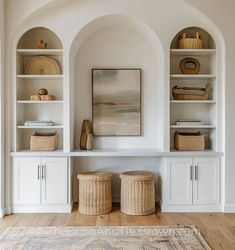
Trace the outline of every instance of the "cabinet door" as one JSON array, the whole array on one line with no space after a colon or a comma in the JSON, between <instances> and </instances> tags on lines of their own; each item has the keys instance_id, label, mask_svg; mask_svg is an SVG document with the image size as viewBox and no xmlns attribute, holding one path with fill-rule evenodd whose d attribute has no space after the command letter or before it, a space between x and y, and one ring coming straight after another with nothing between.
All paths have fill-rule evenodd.
<instances>
[{"instance_id":1,"label":"cabinet door","mask_svg":"<svg viewBox=\"0 0 235 250\"><path fill-rule=\"evenodd\" d=\"M167 160L166 172L167 194L167 201L168 205L188 205L192 204L192 158L171 158Z\"/></svg>"},{"instance_id":2,"label":"cabinet door","mask_svg":"<svg viewBox=\"0 0 235 250\"><path fill-rule=\"evenodd\" d=\"M220 200L220 162L218 158L195 158L193 162L194 168L194 173L193 196L193 203L199 205L208 205L219 204Z\"/></svg>"},{"instance_id":3,"label":"cabinet door","mask_svg":"<svg viewBox=\"0 0 235 250\"><path fill-rule=\"evenodd\" d=\"M13 171L13 202L14 204L23 205L29 205L40 204L40 158L36 158L32 157L26 158L21 157L19 158L14 158Z\"/></svg>"},{"instance_id":4,"label":"cabinet door","mask_svg":"<svg viewBox=\"0 0 235 250\"><path fill-rule=\"evenodd\" d=\"M53 157L49 158L42 158L42 185L41 189L42 191L41 200L42 204L67 204L68 198L68 187L67 182L68 178L67 163L67 158Z\"/></svg>"}]
</instances>

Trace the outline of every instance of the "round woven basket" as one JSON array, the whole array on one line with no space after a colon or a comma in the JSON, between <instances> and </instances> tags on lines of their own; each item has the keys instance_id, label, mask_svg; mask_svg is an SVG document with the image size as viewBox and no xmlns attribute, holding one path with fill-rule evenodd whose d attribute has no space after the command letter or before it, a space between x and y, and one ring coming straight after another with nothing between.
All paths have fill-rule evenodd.
<instances>
[{"instance_id":1,"label":"round woven basket","mask_svg":"<svg viewBox=\"0 0 235 250\"><path fill-rule=\"evenodd\" d=\"M93 215L97 215L109 213L112 209L112 185L111 187L112 173L96 172L87 172L85 173L81 173L76 176L79 180L79 212L83 214Z\"/></svg>"},{"instance_id":2,"label":"round woven basket","mask_svg":"<svg viewBox=\"0 0 235 250\"><path fill-rule=\"evenodd\" d=\"M154 174L150 172L134 171L130 171L132 172L127 172L120 174L121 182L121 212L131 215L147 215L155 212L155 195L154 178Z\"/></svg>"},{"instance_id":3,"label":"round woven basket","mask_svg":"<svg viewBox=\"0 0 235 250\"><path fill-rule=\"evenodd\" d=\"M60 68L57 62L53 59L49 57L45 56L36 56L31 59L26 66L25 70L25 74L36 75L59 75L60 73Z\"/></svg>"}]
</instances>

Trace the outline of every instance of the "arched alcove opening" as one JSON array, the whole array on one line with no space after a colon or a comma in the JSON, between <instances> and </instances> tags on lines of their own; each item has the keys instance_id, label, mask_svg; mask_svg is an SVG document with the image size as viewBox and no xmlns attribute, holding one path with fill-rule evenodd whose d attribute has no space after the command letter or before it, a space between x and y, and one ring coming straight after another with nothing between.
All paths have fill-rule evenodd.
<instances>
[{"instance_id":1,"label":"arched alcove opening","mask_svg":"<svg viewBox=\"0 0 235 250\"><path fill-rule=\"evenodd\" d=\"M92 68L141 68L141 136L94 137L94 148L102 150L110 149L119 150L124 148L128 149L143 148L141 149L156 148L162 150L163 146L163 131L164 101L163 97L164 87L164 55L162 46L156 34L146 25L143 22L130 17L112 15L102 17L95 20L84 27L77 35L71 47L70 54L70 74L71 94L74 98L74 102L71 110L74 110L74 123L72 120L71 139L74 143L73 148L79 149L80 136L82 123L84 119L92 120ZM104 171L110 171L110 166L113 172L120 173L127 169L141 169L143 164L147 164L146 170L157 172L158 159L150 158L139 158L138 162L128 159L112 158L112 162L110 158L75 158L74 165L79 167L79 171L91 171L97 169ZM116 175L113 179L114 185L114 199L119 200L119 179ZM77 181L75 176L74 183L74 199L76 200Z\"/></svg>"},{"instance_id":2,"label":"arched alcove opening","mask_svg":"<svg viewBox=\"0 0 235 250\"><path fill-rule=\"evenodd\" d=\"M79 149L79 145L81 126L84 119L92 119L92 85L91 72L92 68L140 68L142 71L142 79L141 94L142 102L141 113L142 136L138 137L95 137L95 148L99 149L112 148L120 149L121 148L157 148L162 149L163 140L162 135L163 126L162 122L163 108L164 108L162 96L163 90L164 68L163 64L164 58L162 46L156 34L146 25L141 21L125 16L110 15L99 18L86 25L78 34L71 47L70 54L70 78L74 86L73 90L74 100L74 108L75 112L74 117L74 145L75 149Z\"/></svg>"},{"instance_id":3,"label":"arched alcove opening","mask_svg":"<svg viewBox=\"0 0 235 250\"><path fill-rule=\"evenodd\" d=\"M218 113L220 103L217 101L220 97L220 93L218 93L218 87L217 83L219 74L218 69L218 54L215 41L211 35L204 29L197 27L188 27L177 33L173 39L170 46L170 74L171 105L170 112L170 147L174 150L174 135L176 131L185 132L193 132L200 131L201 134L205 135L205 149L216 151L218 150L218 132L221 128L221 118ZM172 94L172 90L175 86L187 89L189 95L177 97ZM196 63L198 66L198 72L191 71L185 72L182 65L183 60L188 60L189 64L184 66L194 69ZM210 85L209 97L204 98L203 90L209 83ZM201 96L197 96L198 93L197 88L201 88ZM194 95L189 94L194 92Z\"/></svg>"},{"instance_id":4,"label":"arched alcove opening","mask_svg":"<svg viewBox=\"0 0 235 250\"><path fill-rule=\"evenodd\" d=\"M45 40L47 43L47 49L61 49L63 48L61 40L59 38L54 32L47 28L43 27L36 27L27 31L23 34L19 40L17 48L20 49L36 49L36 44L41 40Z\"/></svg>"},{"instance_id":5,"label":"arched alcove opening","mask_svg":"<svg viewBox=\"0 0 235 250\"><path fill-rule=\"evenodd\" d=\"M35 129L41 131L50 130L48 131L56 130L59 136L59 149L63 149L63 101L64 97L63 90L63 46L61 41L57 35L50 29L43 27L35 27L25 32L20 38L17 44L16 67L15 66L16 76L15 87L16 95L16 104L15 108L16 112L15 122L16 127L14 145L15 151L28 150L30 149L30 139ZM25 124L26 121L47 121L49 125L51 120L55 126L41 126L27 127ZM53 96L54 100L40 99L35 99L36 95L38 98L38 90L41 88L45 88L50 96ZM38 44L41 40L48 45L45 47L38 48ZM30 71L25 70L30 64L33 65Z\"/></svg>"},{"instance_id":6,"label":"arched alcove opening","mask_svg":"<svg viewBox=\"0 0 235 250\"><path fill-rule=\"evenodd\" d=\"M179 49L179 39L182 38L183 34L185 33L188 39L189 38L194 38L196 37L196 33L198 32L202 41L202 48L200 49L215 49L216 47L215 41L213 37L205 30L199 27L188 27L178 32L173 39L170 46L171 49Z\"/></svg>"}]
</instances>

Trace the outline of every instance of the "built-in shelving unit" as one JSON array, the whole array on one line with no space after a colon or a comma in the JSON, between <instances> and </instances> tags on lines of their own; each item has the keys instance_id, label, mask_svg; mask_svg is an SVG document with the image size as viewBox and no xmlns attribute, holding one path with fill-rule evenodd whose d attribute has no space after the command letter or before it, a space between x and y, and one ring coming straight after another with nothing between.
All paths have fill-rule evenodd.
<instances>
[{"instance_id":1,"label":"built-in shelving unit","mask_svg":"<svg viewBox=\"0 0 235 250\"><path fill-rule=\"evenodd\" d=\"M205 135L207 152L209 151L213 152L218 150L217 143L218 134L217 130L218 122L217 112L218 108L217 91L217 53L215 43L213 39L209 33L202 29L193 27L191 28L187 28L178 33L173 40L170 49L170 92L175 85L182 87L205 87L206 83L211 83L212 89L208 100L174 100L172 94L170 94L170 149L175 152L174 147L174 135L176 131L199 131ZM178 43L179 36L186 32L188 37L194 37L197 30L200 34L203 42L202 49L178 49ZM186 57L191 57L197 59L200 63L200 70L199 74L191 74L193 75L182 74L180 67L180 61ZM195 119L204 121L204 125L198 126L177 126L175 121L184 119L182 120Z\"/></svg>"},{"instance_id":2,"label":"built-in shelving unit","mask_svg":"<svg viewBox=\"0 0 235 250\"><path fill-rule=\"evenodd\" d=\"M15 151L29 150L30 142L30 137L35 130L47 131L56 130L59 135L59 149L63 150L64 133L63 116L64 105L63 86L63 52L62 43L55 33L48 29L39 27L30 30L23 35L19 41L16 52L16 71L15 88L16 92L15 125ZM61 75L35 75L25 74L25 68L27 63L34 57L40 55L47 56L57 61L60 67ZM37 94L39 88L47 88L50 94L56 96L56 100L50 101L31 101L29 96ZM36 121L39 120L47 120L55 122L55 126L24 126L24 121ZM36 46L37 42L43 39L48 45L46 49L37 49Z\"/></svg>"}]
</instances>

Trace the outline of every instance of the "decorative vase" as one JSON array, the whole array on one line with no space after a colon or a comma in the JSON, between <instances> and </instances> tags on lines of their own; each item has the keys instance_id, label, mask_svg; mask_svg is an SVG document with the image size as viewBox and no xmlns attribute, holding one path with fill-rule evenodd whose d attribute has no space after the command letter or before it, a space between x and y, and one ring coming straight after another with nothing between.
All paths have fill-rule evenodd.
<instances>
[{"instance_id":1,"label":"decorative vase","mask_svg":"<svg viewBox=\"0 0 235 250\"><path fill-rule=\"evenodd\" d=\"M83 122L81 134L80 143L80 149L83 150L87 150L87 146L88 136L89 134L93 134L92 133L91 125L89 120L84 120ZM90 146L90 141L89 143L89 148ZM88 140L91 141L91 138Z\"/></svg>"}]
</instances>

